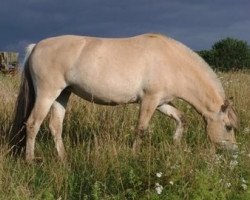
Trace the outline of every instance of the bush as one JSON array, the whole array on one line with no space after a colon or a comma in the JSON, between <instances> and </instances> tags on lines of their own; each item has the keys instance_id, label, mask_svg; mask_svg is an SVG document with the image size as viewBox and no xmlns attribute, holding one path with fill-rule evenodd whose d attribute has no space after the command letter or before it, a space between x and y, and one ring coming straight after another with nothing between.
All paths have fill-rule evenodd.
<instances>
[{"instance_id":1,"label":"bush","mask_svg":"<svg viewBox=\"0 0 250 200\"><path fill-rule=\"evenodd\" d=\"M250 49L246 41L230 38L220 40L213 45L211 50L206 50L200 51L198 52L203 59L210 65L214 68L217 69L225 71L234 70L239 70L245 68L250 68Z\"/></svg>"}]
</instances>

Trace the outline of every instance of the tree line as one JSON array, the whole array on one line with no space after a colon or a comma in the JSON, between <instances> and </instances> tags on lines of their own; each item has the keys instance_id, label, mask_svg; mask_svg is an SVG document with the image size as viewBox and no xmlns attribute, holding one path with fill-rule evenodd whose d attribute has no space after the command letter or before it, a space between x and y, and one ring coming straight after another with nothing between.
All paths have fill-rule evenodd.
<instances>
[{"instance_id":1,"label":"tree line","mask_svg":"<svg viewBox=\"0 0 250 200\"><path fill-rule=\"evenodd\" d=\"M232 38L226 38L214 43L214 44L210 50L206 50L198 51L197 53L213 68L217 70L224 71L235 70L250 69L250 47L247 43L246 41L236 39Z\"/></svg>"}]
</instances>

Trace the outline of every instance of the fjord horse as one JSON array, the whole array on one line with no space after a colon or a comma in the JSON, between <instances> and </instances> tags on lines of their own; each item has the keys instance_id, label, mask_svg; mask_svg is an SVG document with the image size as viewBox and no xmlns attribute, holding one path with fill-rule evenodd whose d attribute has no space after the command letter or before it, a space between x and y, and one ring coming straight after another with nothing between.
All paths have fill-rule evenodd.
<instances>
[{"instance_id":1,"label":"fjord horse","mask_svg":"<svg viewBox=\"0 0 250 200\"><path fill-rule=\"evenodd\" d=\"M155 110L159 111L175 119L177 124L173 139L178 144L183 134L183 113L171 104L172 100L176 98L182 99L192 105L205 119L207 133L214 146L219 146L231 150L236 150L237 146L233 130L237 127L237 116L225 96L223 88L216 75L204 60L187 47L171 38L158 34L145 34L128 38L101 38L67 35L45 39L36 44L29 45L27 49L22 80L16 106L16 111L11 135L13 147L15 148L26 145L26 161L31 162L34 157L35 138L44 119L50 110L52 112L49 126L54 139L59 158L64 159L65 151L62 139L62 125L69 96L73 93L88 101L104 105L115 105L133 103L139 103L140 107L136 138L133 146L135 150L140 144L141 138Z\"/></svg>"}]
</instances>

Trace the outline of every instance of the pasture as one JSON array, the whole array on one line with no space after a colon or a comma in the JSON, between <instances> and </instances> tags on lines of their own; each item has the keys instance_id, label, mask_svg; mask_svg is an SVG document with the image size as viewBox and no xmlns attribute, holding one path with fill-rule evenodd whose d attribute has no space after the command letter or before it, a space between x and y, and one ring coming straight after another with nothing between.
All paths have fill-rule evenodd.
<instances>
[{"instance_id":1,"label":"pasture","mask_svg":"<svg viewBox=\"0 0 250 200\"><path fill-rule=\"evenodd\" d=\"M139 110L138 105L122 105L115 107L101 106L84 101L73 95L71 97L67 109L64 124L63 138L67 154L67 162L63 163L58 160L54 146L53 140L49 132L48 120L43 124L38 136L35 152L40 160L30 166L21 158L14 158L9 156L6 138L12 122L12 116L19 83L19 76L11 77L0 75L0 199L116 199L212 199L250 199L250 93L250 72L245 70L240 72L218 73L228 97L232 96L234 104L240 120L240 128L236 134L237 142L239 142L239 153L232 155L226 152L218 152L215 156L210 148L210 142L205 132L203 120L192 107L182 101L175 101L174 104L184 112L187 120L187 130L180 147L173 145L172 136L175 126L175 121L157 112L155 113L143 142L141 153L133 157L131 148Z\"/></svg>"}]
</instances>

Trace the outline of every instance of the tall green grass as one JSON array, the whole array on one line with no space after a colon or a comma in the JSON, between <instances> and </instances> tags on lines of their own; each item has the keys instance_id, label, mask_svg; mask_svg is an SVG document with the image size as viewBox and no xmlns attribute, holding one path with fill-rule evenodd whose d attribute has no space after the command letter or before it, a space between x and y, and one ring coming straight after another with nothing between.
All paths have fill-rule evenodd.
<instances>
[{"instance_id":1,"label":"tall green grass","mask_svg":"<svg viewBox=\"0 0 250 200\"><path fill-rule=\"evenodd\" d=\"M250 73L246 72L224 73L218 73L228 96L233 96L235 105L240 121L240 128L237 134L237 140L240 144L240 151L238 155L232 155L225 153L214 155L210 150L210 143L204 130L204 124L201 117L188 105L180 101L173 102L186 113L188 129L181 146L177 147L173 145L172 138L175 127L174 121L156 112L150 124L147 137L143 140L142 152L133 158L131 149L138 112L138 105L123 105L115 107L100 106L80 100L76 95L71 97L65 118L63 135L68 159L65 164L58 161L52 138L49 132L47 118L38 135L35 153L37 157L42 157L41 161L28 166L22 158L13 158L8 155L8 146L5 138L8 134L8 130L11 125L11 119L19 82L19 77L0 76L0 136L1 140L0 153L0 198L5 200L12 199L98 199L183 199L250 199L250 123L250 97Z\"/></svg>"}]
</instances>

